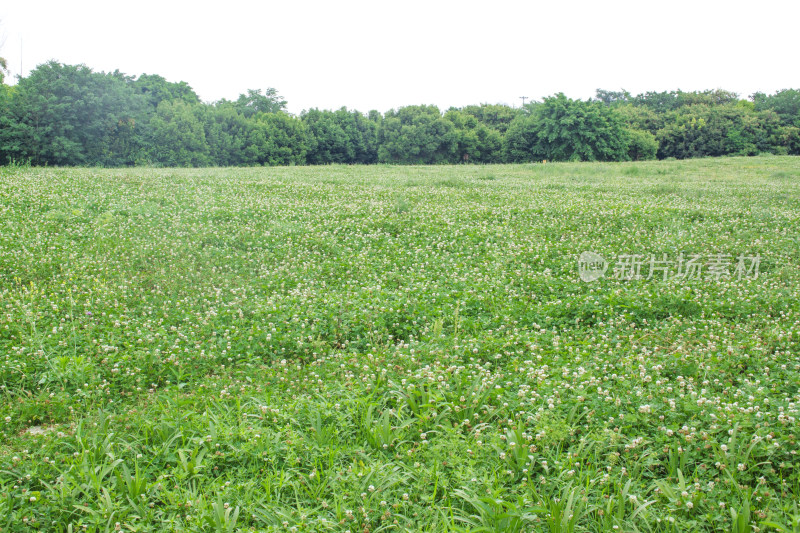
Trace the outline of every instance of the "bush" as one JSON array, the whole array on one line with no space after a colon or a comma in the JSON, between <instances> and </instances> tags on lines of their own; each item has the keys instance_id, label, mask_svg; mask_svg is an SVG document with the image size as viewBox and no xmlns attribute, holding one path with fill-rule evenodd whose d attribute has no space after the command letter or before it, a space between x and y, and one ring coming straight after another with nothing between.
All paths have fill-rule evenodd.
<instances>
[{"instance_id":1,"label":"bush","mask_svg":"<svg viewBox=\"0 0 800 533\"><path fill-rule=\"evenodd\" d=\"M633 129L628 129L628 157L635 161L656 159L659 144L656 138L652 133L645 131Z\"/></svg>"}]
</instances>

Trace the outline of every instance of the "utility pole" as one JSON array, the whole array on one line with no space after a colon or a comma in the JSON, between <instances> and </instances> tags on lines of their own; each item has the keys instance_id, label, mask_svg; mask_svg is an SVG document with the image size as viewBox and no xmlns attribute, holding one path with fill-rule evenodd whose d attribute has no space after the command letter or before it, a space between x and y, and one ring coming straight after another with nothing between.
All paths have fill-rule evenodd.
<instances>
[{"instance_id":1,"label":"utility pole","mask_svg":"<svg viewBox=\"0 0 800 533\"><path fill-rule=\"evenodd\" d=\"M522 100L522 106L524 109L525 101L525 100L529 98L530 97L524 96L520 97Z\"/></svg>"}]
</instances>

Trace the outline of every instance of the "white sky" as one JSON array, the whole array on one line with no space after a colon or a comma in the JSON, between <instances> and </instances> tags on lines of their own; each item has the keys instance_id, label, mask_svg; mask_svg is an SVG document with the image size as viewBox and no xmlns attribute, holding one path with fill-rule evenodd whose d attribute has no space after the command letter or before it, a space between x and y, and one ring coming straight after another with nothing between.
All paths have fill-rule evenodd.
<instances>
[{"instance_id":1,"label":"white sky","mask_svg":"<svg viewBox=\"0 0 800 533\"><path fill-rule=\"evenodd\" d=\"M72 0L3 0L0 4L0 35L5 39L0 54L7 59L11 78L28 71L51 58L66 64L83 63L97 71L119 70L129 75L159 74L171 81L187 81L204 101L235 98L249 88L275 87L295 114L312 107L386 110L412 104L436 104L442 109L480 103L521 104L520 95L538 99L561 91L573 98L591 98L597 88L613 90L624 88L635 94L646 91L728 89L745 97L756 91L771 93L784 88L800 88L800 0L735 0L541 1L494 0L314 1L310 0L201 2L139 0L134 2Z\"/></svg>"}]
</instances>

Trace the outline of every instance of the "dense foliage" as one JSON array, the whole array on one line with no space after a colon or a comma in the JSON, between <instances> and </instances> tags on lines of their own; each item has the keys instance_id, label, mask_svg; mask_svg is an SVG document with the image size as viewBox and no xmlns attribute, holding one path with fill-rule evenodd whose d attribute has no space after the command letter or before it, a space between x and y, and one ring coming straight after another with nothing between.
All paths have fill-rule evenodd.
<instances>
[{"instance_id":1,"label":"dense foliage","mask_svg":"<svg viewBox=\"0 0 800 533\"><path fill-rule=\"evenodd\" d=\"M646 93L634 96L625 91L597 90L596 98L587 101L573 100L560 93L517 109L502 105L475 105L441 111L437 106L417 105L366 114L344 108L335 111L310 109L295 117L286 112L287 101L273 88L246 91L233 101L203 102L186 82L171 82L158 75L127 76L119 72L97 73L83 65L74 66L51 62L39 66L14 86L6 86L0 77L0 163L18 162L54 166L227 166L396 163L401 164L483 163L544 161L618 161L729 155L800 154L800 91L791 89L768 95L758 92L746 100L728 91ZM0 59L0 76L5 68Z\"/></svg>"},{"instance_id":2,"label":"dense foliage","mask_svg":"<svg viewBox=\"0 0 800 533\"><path fill-rule=\"evenodd\" d=\"M553 97L544 99L543 103L532 105L529 114L521 116L511 124L506 136L507 156L509 160L519 162L539 159L561 161L617 161L626 160L628 156L628 133L625 129L621 117L611 109L598 102L585 102L569 99L561 93Z\"/></svg>"},{"instance_id":3,"label":"dense foliage","mask_svg":"<svg viewBox=\"0 0 800 533\"><path fill-rule=\"evenodd\" d=\"M421 532L776 533L800 530L800 251L796 229L800 213L800 168L797 157L762 157L653 162L412 167L354 166L221 169L110 169L0 168L0 528L5 532ZM578 276L578 256L589 249L609 259L620 255L761 254L759 275L616 279L612 274L588 284Z\"/></svg>"}]
</instances>

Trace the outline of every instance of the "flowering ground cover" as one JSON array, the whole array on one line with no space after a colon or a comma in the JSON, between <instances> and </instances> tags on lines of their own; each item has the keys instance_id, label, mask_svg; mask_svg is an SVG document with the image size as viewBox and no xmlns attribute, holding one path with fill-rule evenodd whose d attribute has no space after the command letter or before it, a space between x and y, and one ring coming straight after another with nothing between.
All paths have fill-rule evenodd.
<instances>
[{"instance_id":1,"label":"flowering ground cover","mask_svg":"<svg viewBox=\"0 0 800 533\"><path fill-rule=\"evenodd\" d=\"M800 531L800 232L800 160L788 156L635 163L412 167L315 167L236 169L0 169L0 531L550 531L735 531ZM586 251L605 261L590 266L600 278L584 282L579 258Z\"/></svg>"}]
</instances>

